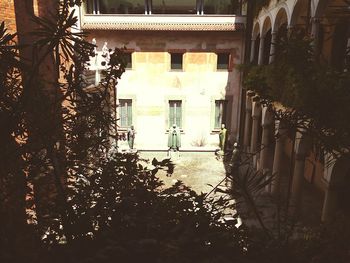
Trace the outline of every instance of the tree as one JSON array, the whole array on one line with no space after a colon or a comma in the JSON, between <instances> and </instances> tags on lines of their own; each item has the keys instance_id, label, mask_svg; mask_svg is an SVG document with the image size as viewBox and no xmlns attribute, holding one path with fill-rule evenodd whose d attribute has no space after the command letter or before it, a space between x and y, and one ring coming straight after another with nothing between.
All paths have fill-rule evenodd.
<instances>
[{"instance_id":1,"label":"tree","mask_svg":"<svg viewBox=\"0 0 350 263\"><path fill-rule=\"evenodd\" d=\"M199 195L180 183L168 189L162 189L162 183L155 176L158 170L167 168L170 173L174 166L168 161L159 162L153 159L154 170L143 168L137 156L116 153L116 116L111 113L111 99L116 83L124 71L126 60L121 49L110 50L110 60L104 73L104 78L98 86L88 86L84 79L90 57L94 56L94 46L84 40L85 33L71 31L78 20L68 6L80 1L60 1L56 11L47 17L33 17L35 41L29 45L19 46L12 44L14 36L7 34L3 23L0 29L1 100L0 119L7 125L0 125L4 149L1 178L1 211L6 211L1 219L6 222L0 226L1 231L0 258L2 262L8 262L28 260L33 262L62 261L82 262L94 258L95 262L109 261L116 256L134 261L139 258L154 259L160 262L190 262L199 257L208 262L227 262L230 258L240 256L244 246L244 231L226 223L222 217L225 200L207 200L203 194ZM31 58L18 57L17 52L25 49L34 50ZM31 224L27 223L26 207L31 209Z\"/></svg>"}]
</instances>

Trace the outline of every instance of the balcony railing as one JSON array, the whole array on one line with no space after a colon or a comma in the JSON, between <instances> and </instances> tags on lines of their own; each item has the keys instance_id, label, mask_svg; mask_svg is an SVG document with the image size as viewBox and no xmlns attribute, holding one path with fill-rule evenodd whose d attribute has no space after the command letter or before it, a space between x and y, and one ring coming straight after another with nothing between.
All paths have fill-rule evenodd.
<instances>
[{"instance_id":1,"label":"balcony railing","mask_svg":"<svg viewBox=\"0 0 350 263\"><path fill-rule=\"evenodd\" d=\"M239 16L241 8L242 0L87 0L84 6L84 10L86 14L196 14L200 15L207 14L222 14L231 15L235 14Z\"/></svg>"},{"instance_id":2,"label":"balcony railing","mask_svg":"<svg viewBox=\"0 0 350 263\"><path fill-rule=\"evenodd\" d=\"M200 16L192 15L194 16L176 15L122 15L89 15L87 14L82 16L81 23L82 29L99 30L145 30L160 31L164 30L169 31L236 31L244 28L245 21L245 17L239 16L220 16L216 15Z\"/></svg>"},{"instance_id":3,"label":"balcony railing","mask_svg":"<svg viewBox=\"0 0 350 263\"><path fill-rule=\"evenodd\" d=\"M235 31L238 29L242 29L245 23L245 17L233 14L237 11L239 13L240 8L233 3L240 3L240 0L143 0L88 0L81 9L81 26L83 29L98 30L150 30L155 31L159 30L174 31Z\"/></svg>"}]
</instances>

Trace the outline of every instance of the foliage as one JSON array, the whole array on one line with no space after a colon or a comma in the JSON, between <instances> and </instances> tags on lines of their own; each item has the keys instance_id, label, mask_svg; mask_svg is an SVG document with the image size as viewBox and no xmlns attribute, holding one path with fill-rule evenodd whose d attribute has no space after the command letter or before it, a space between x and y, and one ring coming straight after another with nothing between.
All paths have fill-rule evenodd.
<instances>
[{"instance_id":1,"label":"foliage","mask_svg":"<svg viewBox=\"0 0 350 263\"><path fill-rule=\"evenodd\" d=\"M350 98L350 93L348 88L350 84L350 73L347 71L337 71L330 67L317 62L314 58L313 50L310 39L305 38L301 31L296 31L288 39L284 39L279 42L276 47L278 51L274 62L268 65L252 66L247 66L243 68L247 73L244 80L245 86L257 92L261 97L265 103L275 105L275 101L280 103L286 108L283 110L279 110L280 107L274 107L277 119L281 119L291 127L301 132L306 134L313 139L315 143L327 151L335 155L342 153L350 148L350 136L349 138L350 127L347 118L350 112L350 108L348 102Z\"/></svg>"},{"instance_id":2,"label":"foliage","mask_svg":"<svg viewBox=\"0 0 350 263\"><path fill-rule=\"evenodd\" d=\"M244 247L244 231L226 223L223 219L223 213L226 203L223 199L216 200L205 198L204 194L197 194L179 182L167 190L155 175L159 169L166 169L170 175L174 167L169 161L152 161L153 169L147 169L141 165L138 155L116 153L116 117L113 113L113 91L126 66L126 60L121 49L110 50L110 61L105 67L104 78L98 86L90 86L84 81L90 57L94 56L94 46L84 40L86 33L71 31L78 20L68 7L80 1L61 1L56 11L44 17L33 17L33 26L31 34L35 39L31 45L19 46L11 44L15 35L7 34L3 22L0 28L0 86L0 120L1 144L0 209L2 223L0 227L0 262L28 261L33 262L108 262L119 259L123 262L138 262L140 258L146 262L191 262L199 260L203 262L226 262L241 255ZM28 58L21 57L24 53L33 55ZM29 225L26 208L30 209Z\"/></svg>"},{"instance_id":3,"label":"foliage","mask_svg":"<svg viewBox=\"0 0 350 263\"><path fill-rule=\"evenodd\" d=\"M32 34L36 40L29 46L18 46L13 44L15 35L7 34L3 22L0 28L0 182L0 262L7 262L139 262L224 262L264 262L273 262L271 250L283 258L295 252L269 242L269 237L253 230L247 231L245 227L235 228L236 221L226 222L223 216L229 202L222 198L216 199L196 193L179 182L166 190L156 175L159 170L165 170L170 174L175 166L168 160L152 161L153 168L146 168L136 154L119 154L116 149L116 119L110 108L114 89L125 68L126 62L120 49L110 50L110 61L106 67L104 80L96 87L83 82L89 59L95 55L93 51L94 46L84 40L85 34L71 32L77 20L67 7L82 1L61 1L56 12L47 17L33 18L34 27ZM230 193L250 198L267 184L256 174L236 178L235 182L243 188L249 183L247 190L253 194ZM315 239L315 246L306 252L312 254L314 248L324 248L319 239ZM27 50L33 56L29 58L20 57ZM31 216L26 215L28 207Z\"/></svg>"},{"instance_id":4,"label":"foliage","mask_svg":"<svg viewBox=\"0 0 350 263\"><path fill-rule=\"evenodd\" d=\"M73 187L69 203L75 208L74 223L74 240L71 246L67 246L65 253L75 256L71 259L79 258L80 262L108 262L117 259L123 262L138 262L142 260L146 262L192 262L200 260L202 262L227 262L241 255L244 244L244 232L231 224L227 224L222 219L225 202L221 200L206 199L204 194L199 195L179 182L169 188L165 189L162 183L155 175L159 169L172 169L172 164L167 159L159 163L155 158L152 162L154 168L150 170L141 165L137 156L133 154L117 154L102 166L100 172L82 180ZM61 255L67 260L67 254Z\"/></svg>"}]
</instances>

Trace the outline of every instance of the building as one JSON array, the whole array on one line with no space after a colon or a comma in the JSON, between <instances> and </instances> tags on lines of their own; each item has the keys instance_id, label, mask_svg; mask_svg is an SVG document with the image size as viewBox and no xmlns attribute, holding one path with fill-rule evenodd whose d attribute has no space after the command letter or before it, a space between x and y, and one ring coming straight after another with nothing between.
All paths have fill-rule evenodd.
<instances>
[{"instance_id":1,"label":"building","mask_svg":"<svg viewBox=\"0 0 350 263\"><path fill-rule=\"evenodd\" d=\"M315 207L320 208L311 217L327 221L335 217L338 211L349 212L344 202L346 198L345 189L349 189L350 167L349 159L344 157L328 164L328 155L319 155L312 149L302 134L295 134L296 141L294 149L291 140L284 136L274 137L270 134L280 135L284 133L280 124L274 120L273 115L267 107L262 106L259 96L252 91L248 91L245 100L245 123L243 139L245 149L255 154L253 162L257 169L270 171L277 176L270 189L272 193L287 191L282 184L284 174L288 174L292 170L291 193L292 199L296 200L304 214L309 213L310 203ZM348 62L350 45L350 1L341 1L313 0L309 1L299 0L288 0L282 1L271 0L259 12L253 23L251 42L250 57L250 62L262 65L274 62L275 47L274 43L283 36L287 36L287 32L296 28L302 29L306 35L313 39L312 45L315 50L315 54L321 63L327 63L340 70L345 69ZM290 162L293 157L295 162Z\"/></svg>"},{"instance_id":2,"label":"building","mask_svg":"<svg viewBox=\"0 0 350 263\"><path fill-rule=\"evenodd\" d=\"M244 51L244 30L245 17L241 15L240 1L223 0L219 1L172 0L162 1L127 0L129 1L89 0L79 9L81 30L90 32L89 41L97 43L97 60L93 58L91 69L96 85L101 78L103 48L125 47L129 63L126 70L116 88L119 119L119 133L123 134L132 124L136 130L135 148L149 150L155 149L162 150L167 149L167 144L169 127L175 124L181 129L182 149L213 149L218 148L219 139L218 134L222 124L225 124L229 132L231 141L238 140L238 132L241 90L240 73L236 66L242 63ZM120 141L120 147L126 146Z\"/></svg>"}]
</instances>

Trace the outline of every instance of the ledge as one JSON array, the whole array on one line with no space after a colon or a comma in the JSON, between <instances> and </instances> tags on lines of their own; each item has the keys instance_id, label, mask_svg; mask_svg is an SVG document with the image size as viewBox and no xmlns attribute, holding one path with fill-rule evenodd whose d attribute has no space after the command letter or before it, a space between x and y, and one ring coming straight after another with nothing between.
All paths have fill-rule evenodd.
<instances>
[{"instance_id":1,"label":"ledge","mask_svg":"<svg viewBox=\"0 0 350 263\"><path fill-rule=\"evenodd\" d=\"M82 15L81 26L83 29L96 30L136 30L159 31L231 31L236 31L244 29L245 22L246 18L242 16L228 15L100 15L87 14Z\"/></svg>"}]
</instances>

